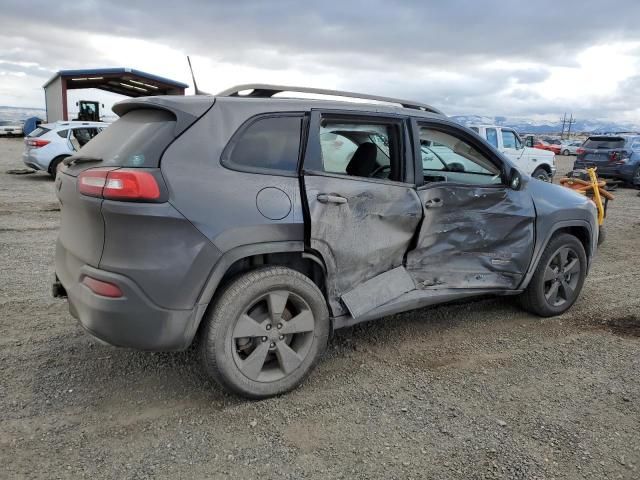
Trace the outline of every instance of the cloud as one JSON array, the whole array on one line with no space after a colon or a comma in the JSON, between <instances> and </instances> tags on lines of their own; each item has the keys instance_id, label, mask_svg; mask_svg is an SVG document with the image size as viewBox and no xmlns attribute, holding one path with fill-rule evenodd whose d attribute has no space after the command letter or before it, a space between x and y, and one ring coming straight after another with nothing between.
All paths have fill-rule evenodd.
<instances>
[{"instance_id":1,"label":"cloud","mask_svg":"<svg viewBox=\"0 0 640 480\"><path fill-rule=\"evenodd\" d=\"M0 44L10 47L0 52L0 60L17 65L27 61L33 66L21 70L28 76L42 78L46 72L67 68L152 65L156 74L184 75L186 64L178 58L188 53L197 57L196 71L209 73L198 81L203 89L222 89L221 78L238 84L252 74L253 80L274 79L282 83L302 82L306 85L334 87L416 99L439 106L451 113L517 114L531 112L555 114L567 107L551 99L554 88L548 87L549 95L537 89L557 76L557 70L579 70L579 53L595 45L640 42L640 31L635 24L640 15L640 2L629 0L562 2L543 0L535 2L493 0L405 1L378 0L349 2L332 0L317 2L243 0L232 2L217 0L170 2L165 0L59 1L53 9L50 2L5 0L0 25ZM134 59L135 64L122 64L118 58ZM163 62L164 50L171 51L170 60ZM122 43L129 40L131 48L124 53ZM145 41L147 47L135 48Z\"/></svg>"}]
</instances>

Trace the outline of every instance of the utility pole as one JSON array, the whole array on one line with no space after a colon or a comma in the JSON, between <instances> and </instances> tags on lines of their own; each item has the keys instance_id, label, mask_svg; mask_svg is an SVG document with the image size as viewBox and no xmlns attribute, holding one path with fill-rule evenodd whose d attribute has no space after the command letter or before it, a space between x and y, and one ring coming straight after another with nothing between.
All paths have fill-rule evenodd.
<instances>
[{"instance_id":1,"label":"utility pole","mask_svg":"<svg viewBox=\"0 0 640 480\"><path fill-rule=\"evenodd\" d=\"M566 111L562 119L562 124L561 139L563 139L565 129L566 121Z\"/></svg>"},{"instance_id":2,"label":"utility pole","mask_svg":"<svg viewBox=\"0 0 640 480\"><path fill-rule=\"evenodd\" d=\"M570 139L571 129L572 125L576 123L576 121L577 120L573 119L573 116L571 112L571 116L568 122L568 134L567 139Z\"/></svg>"}]
</instances>

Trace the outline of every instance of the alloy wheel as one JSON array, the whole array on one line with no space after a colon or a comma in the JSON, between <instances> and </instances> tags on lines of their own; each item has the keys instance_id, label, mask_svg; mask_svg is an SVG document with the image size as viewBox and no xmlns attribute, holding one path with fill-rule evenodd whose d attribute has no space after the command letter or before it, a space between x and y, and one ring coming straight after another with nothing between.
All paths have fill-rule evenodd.
<instances>
[{"instance_id":1,"label":"alloy wheel","mask_svg":"<svg viewBox=\"0 0 640 480\"><path fill-rule=\"evenodd\" d=\"M237 319L231 331L232 352L235 363L240 372L251 380L261 382L271 382L279 380L290 374L303 363L312 345L315 327L315 319L311 309L307 302L299 296L287 290L279 290L270 292L252 302Z\"/></svg>"},{"instance_id":2,"label":"alloy wheel","mask_svg":"<svg viewBox=\"0 0 640 480\"><path fill-rule=\"evenodd\" d=\"M549 262L545 270L543 281L544 296L549 305L556 307L560 307L567 302L573 301L580 278L581 269L580 260L576 251L567 245L557 250Z\"/></svg>"}]
</instances>

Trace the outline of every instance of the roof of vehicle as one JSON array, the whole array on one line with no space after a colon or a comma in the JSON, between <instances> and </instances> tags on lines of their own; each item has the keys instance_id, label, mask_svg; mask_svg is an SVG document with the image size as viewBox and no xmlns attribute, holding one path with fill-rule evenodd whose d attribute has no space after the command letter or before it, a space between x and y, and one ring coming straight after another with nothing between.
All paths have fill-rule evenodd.
<instances>
[{"instance_id":1,"label":"roof of vehicle","mask_svg":"<svg viewBox=\"0 0 640 480\"><path fill-rule=\"evenodd\" d=\"M57 121L53 123L43 123L38 126L41 127L52 129L71 128L85 126L107 126L111 123L103 122L77 121Z\"/></svg>"}]
</instances>

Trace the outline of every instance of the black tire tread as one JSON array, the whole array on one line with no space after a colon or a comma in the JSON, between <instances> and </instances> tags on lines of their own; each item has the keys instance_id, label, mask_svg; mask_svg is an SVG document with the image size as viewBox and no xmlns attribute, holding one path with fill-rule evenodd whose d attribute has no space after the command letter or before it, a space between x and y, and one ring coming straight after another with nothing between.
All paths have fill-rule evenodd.
<instances>
[{"instance_id":1,"label":"black tire tread","mask_svg":"<svg viewBox=\"0 0 640 480\"><path fill-rule=\"evenodd\" d=\"M582 254L582 258L586 259L586 255L583 245L577 237L567 233L559 233L551 238L544 251L539 261L533 276L524 292L517 297L524 310L542 317L549 317L561 314L562 312L555 312L551 310L543 300L541 300L536 290L536 286L541 276L543 275L551 256L560 246L569 242L573 244ZM583 262L581 274L583 278L579 286L580 291L584 282L585 274L586 262ZM576 301L574 300L564 311L569 308ZM579 296L579 291L575 299Z\"/></svg>"},{"instance_id":2,"label":"black tire tread","mask_svg":"<svg viewBox=\"0 0 640 480\"><path fill-rule=\"evenodd\" d=\"M317 295L324 301L324 295L311 279L299 272L286 267L278 266L267 266L258 268L240 275L226 285L215 299L215 304L205 319L207 322L199 340L200 356L206 371L217 383L236 394L253 399L262 399L272 395L253 394L239 388L234 384L228 381L221 373L212 343L208 339L216 337L223 326L221 316L242 296L246 289L255 284L269 279L275 276L284 275L303 283L315 290ZM304 382L317 365L326 346L327 341L303 376L298 382L286 390L276 394L280 394L293 389ZM328 320L328 308L325 314Z\"/></svg>"}]
</instances>

